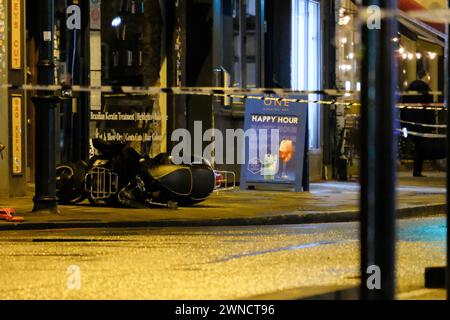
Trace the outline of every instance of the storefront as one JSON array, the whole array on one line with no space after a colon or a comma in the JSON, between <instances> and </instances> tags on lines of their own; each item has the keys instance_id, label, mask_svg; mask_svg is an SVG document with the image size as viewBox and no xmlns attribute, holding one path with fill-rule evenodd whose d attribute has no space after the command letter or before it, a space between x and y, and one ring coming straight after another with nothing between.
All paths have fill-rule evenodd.
<instances>
[{"instance_id":1,"label":"storefront","mask_svg":"<svg viewBox=\"0 0 450 320\"><path fill-rule=\"evenodd\" d=\"M199 39L212 38L212 53L206 55L196 81L186 83L193 86L200 85L227 86L241 88L265 87L270 88L293 88L303 90L319 90L322 86L323 61L322 48L323 21L326 19L321 9L322 1L303 0L281 1L258 1L230 0L226 1L214 1L212 9L213 15L212 30L202 29ZM214 107L213 116L209 114L208 105L212 102L207 98L192 97L188 102L188 119L191 112L191 119L206 121L208 129L213 126L219 130L243 128L244 118L244 101L240 99L214 99L212 103ZM310 175L312 179L322 179L323 173L322 152L323 148L322 129L322 110L318 104L309 104L309 153ZM220 169L234 171L239 178L240 165L217 165ZM187 52L194 52L198 46L190 44L189 21L188 17ZM195 101L195 109L189 109L190 101ZM195 79L191 73L187 70L190 79ZM206 72L212 70L212 83L210 74ZM200 111L199 104L205 109ZM202 49L206 40L202 40ZM211 49L205 48L205 53Z\"/></svg>"},{"instance_id":2,"label":"storefront","mask_svg":"<svg viewBox=\"0 0 450 320\"><path fill-rule=\"evenodd\" d=\"M400 0L399 5L400 12L398 16L398 36L391 40L397 44L398 88L399 92L407 91L409 84L420 77L421 71L425 71L429 76L430 89L435 92L443 91L444 85L444 63L445 29L443 25L428 23L409 17L406 13L411 10L446 8L446 1L434 1ZM354 1L348 0L336 0L336 7L338 19L336 31L336 87L341 90L354 91L355 95L344 96L339 100L351 102L359 99L358 94L361 85L359 80L360 66L358 55L360 44L357 13L358 9ZM335 177L346 180L359 175L358 134L358 122L360 111L359 107L336 106L336 138L338 142L336 148ZM411 155L405 150L404 141L399 141L400 158L406 163L411 161ZM443 118L442 112L436 111L436 123L442 122ZM442 102L442 95L434 95L434 102Z\"/></svg>"},{"instance_id":3,"label":"storefront","mask_svg":"<svg viewBox=\"0 0 450 320\"><path fill-rule=\"evenodd\" d=\"M206 86L227 86L243 88L262 87L277 87L313 90L328 87L331 65L329 52L333 46L324 35L326 27L334 24L328 14L332 7L328 1L303 0L281 1L270 0L178 1L140 0L88 1L63 1L55 0L54 54L56 84L91 86L90 92L70 92L61 101L57 126L57 162L86 160L91 153L90 140L96 138L112 141L124 140L132 142L138 150L154 155L171 149L170 135L175 129L185 128L193 132L194 121L202 121L204 131L214 127L222 130L243 128L245 100L215 98L195 95L171 96L164 94L151 95L143 93L126 94L117 89L106 93L92 88L108 84L114 88L125 86L185 87ZM37 2L22 0L22 7L22 62L21 69L13 69L9 52L1 52L2 83L36 84L37 45L39 40L38 16L30 13L39 12ZM11 94L22 94L23 116L20 120L23 127L21 161L23 165L23 181L33 181L35 155L33 106L26 93L9 92L2 87L2 121L8 121L8 129L12 124L11 115L3 116L11 104ZM308 136L310 177L316 180L324 177L323 153L329 147L324 141L323 115L327 110L316 104L310 104L308 110ZM2 126L1 144L8 140L5 156L12 158L9 139L13 135ZM217 166L217 168L236 172L239 178L240 165ZM11 160L0 160L2 171L11 172ZM7 16L0 16L6 25L11 22ZM5 7L11 1L2 0ZM8 28L2 28L0 34L5 33ZM25 36L25 21L28 31Z\"/></svg>"},{"instance_id":4,"label":"storefront","mask_svg":"<svg viewBox=\"0 0 450 320\"><path fill-rule=\"evenodd\" d=\"M165 24L166 2L157 0L115 1L103 1L91 0L90 9L90 69L89 73L92 86L106 85L116 86L155 87L167 85L167 57L165 47ZM100 94L95 92L91 92L90 124L90 139L98 138L108 141L130 141L136 149L153 156L166 151L167 115L167 96L163 94L138 94L108 93ZM100 16L100 22L94 22Z\"/></svg>"},{"instance_id":5,"label":"storefront","mask_svg":"<svg viewBox=\"0 0 450 320\"><path fill-rule=\"evenodd\" d=\"M99 87L103 85L122 86L153 86L166 85L166 59L163 55L163 25L161 18L163 9L159 7L159 1L102 1L98 0L82 1L74 0L68 1L54 0L54 31L53 36L55 72L55 84L64 86ZM136 148L145 152L154 154L165 151L166 146L165 95L150 96L145 94L126 95L119 92L103 93L99 90L69 90L61 97L56 126L57 130L56 159L58 163L73 162L80 160L87 160L94 152L90 141L96 137L110 142L126 140L133 143ZM37 1L28 1L27 13L27 83L37 84L37 50L39 42L39 17L38 13L40 9ZM34 106L28 98L27 119L27 136L28 180L34 181L34 159L36 152L34 142ZM153 17L159 17L157 30L149 26L155 23ZM146 39L138 36L145 33L150 34ZM156 15L155 4L158 10Z\"/></svg>"},{"instance_id":6,"label":"storefront","mask_svg":"<svg viewBox=\"0 0 450 320\"><path fill-rule=\"evenodd\" d=\"M0 197L21 196L26 194L27 163L26 158L26 129L25 125L27 102L27 93L21 90L10 89L8 85L23 85L26 75L25 50L25 0L0 0L0 144L4 146L0 152Z\"/></svg>"},{"instance_id":7,"label":"storefront","mask_svg":"<svg viewBox=\"0 0 450 320\"><path fill-rule=\"evenodd\" d=\"M405 14L401 14L398 19L399 23L399 31L398 42L398 86L400 91L408 91L412 82L416 80L424 80L433 91L431 103L444 103L442 91L444 93L445 51L445 44L446 38L444 25L412 19ZM416 131L422 131L416 127L401 121L401 126L405 133L400 137L399 152L399 157L403 166L410 167L414 158L414 149L415 145L411 136ZM436 126L429 131L433 134L445 134L445 128L439 127L446 123L446 111L437 109L422 112L419 117L421 123L429 122ZM419 1L402 1L398 4L402 10L431 9L441 9L447 7L447 1L433 1L429 2ZM434 159L443 157L439 155L444 147L444 140L440 138L429 138L426 143L427 147L422 153L426 159ZM402 108L400 120L407 120L411 116L411 112ZM443 169L439 161L434 161L433 169Z\"/></svg>"}]
</instances>

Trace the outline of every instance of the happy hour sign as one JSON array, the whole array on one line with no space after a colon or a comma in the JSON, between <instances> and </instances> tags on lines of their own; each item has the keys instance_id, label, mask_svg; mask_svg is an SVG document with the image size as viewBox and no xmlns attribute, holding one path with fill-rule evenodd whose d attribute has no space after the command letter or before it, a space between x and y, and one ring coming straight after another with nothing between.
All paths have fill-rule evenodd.
<instances>
[{"instance_id":1,"label":"happy hour sign","mask_svg":"<svg viewBox=\"0 0 450 320\"><path fill-rule=\"evenodd\" d=\"M284 186L293 187L297 191L302 191L302 182L306 131L307 111L308 105L304 103L279 101L272 99L259 100L255 99L248 99L245 106L245 131L247 135L244 152L245 158L241 173L241 188L246 189L251 186Z\"/></svg>"}]
</instances>

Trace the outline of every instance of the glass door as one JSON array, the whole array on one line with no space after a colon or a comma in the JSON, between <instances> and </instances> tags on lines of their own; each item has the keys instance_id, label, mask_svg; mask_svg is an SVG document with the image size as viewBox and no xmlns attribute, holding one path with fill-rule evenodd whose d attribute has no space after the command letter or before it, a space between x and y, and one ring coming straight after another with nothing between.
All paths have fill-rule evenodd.
<instances>
[{"instance_id":1,"label":"glass door","mask_svg":"<svg viewBox=\"0 0 450 320\"><path fill-rule=\"evenodd\" d=\"M292 72L291 76L292 88L298 90L319 90L321 85L321 48L320 25L320 4L318 1L306 0L292 0L292 40L291 62ZM321 115L319 104L310 103L308 112L309 122L309 145L310 149L320 149L320 123ZM319 96L309 95L310 100L317 100Z\"/></svg>"}]
</instances>

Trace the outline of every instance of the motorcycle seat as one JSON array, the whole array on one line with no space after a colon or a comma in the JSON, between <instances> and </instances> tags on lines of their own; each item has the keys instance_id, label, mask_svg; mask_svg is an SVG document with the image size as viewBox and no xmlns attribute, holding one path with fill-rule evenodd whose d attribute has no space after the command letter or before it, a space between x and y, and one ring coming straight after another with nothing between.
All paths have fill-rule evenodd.
<instances>
[{"instance_id":1,"label":"motorcycle seat","mask_svg":"<svg viewBox=\"0 0 450 320\"><path fill-rule=\"evenodd\" d=\"M185 196L189 195L192 191L192 173L190 168L186 166L178 165L161 165L151 168L149 168L148 171L152 177L156 180L163 186L170 191L175 194Z\"/></svg>"},{"instance_id":2,"label":"motorcycle seat","mask_svg":"<svg viewBox=\"0 0 450 320\"><path fill-rule=\"evenodd\" d=\"M148 169L149 172L154 179L160 179L165 177L177 171L182 170L186 170L190 172L190 168L186 166L176 165L160 165L158 166L152 167Z\"/></svg>"}]
</instances>

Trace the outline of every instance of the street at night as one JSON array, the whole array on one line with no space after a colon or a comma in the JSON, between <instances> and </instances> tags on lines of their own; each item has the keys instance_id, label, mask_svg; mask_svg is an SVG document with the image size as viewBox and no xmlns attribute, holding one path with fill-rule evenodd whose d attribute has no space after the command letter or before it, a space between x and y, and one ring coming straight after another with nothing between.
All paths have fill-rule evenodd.
<instances>
[{"instance_id":1,"label":"street at night","mask_svg":"<svg viewBox=\"0 0 450 320\"><path fill-rule=\"evenodd\" d=\"M136 311L142 306L157 319L286 319L292 314L303 316L309 306L318 314L327 310L337 317L337 307L352 314L354 307L375 301L400 306L416 301L432 301L433 307L421 309L433 317L435 307L449 301L450 224L450 0L0 0L0 303L10 310L36 310L19 305L69 304L68 310L85 311L73 306L87 302L106 311ZM359 317L385 308L371 305Z\"/></svg>"},{"instance_id":2,"label":"street at night","mask_svg":"<svg viewBox=\"0 0 450 320\"><path fill-rule=\"evenodd\" d=\"M359 258L358 227L356 223L338 223L279 226L127 229L84 229L2 232L2 244L0 248L0 264L9 266L0 274L0 299L189 299L245 299L258 297L284 299L293 298L291 289L298 289L304 296L344 287L359 286ZM445 247L446 223L443 217L399 220L398 263L397 267L399 298L445 298L445 291L423 290L425 268L443 264L445 260ZM68 269L72 265L80 267L81 285L79 289L68 290Z\"/></svg>"}]
</instances>

